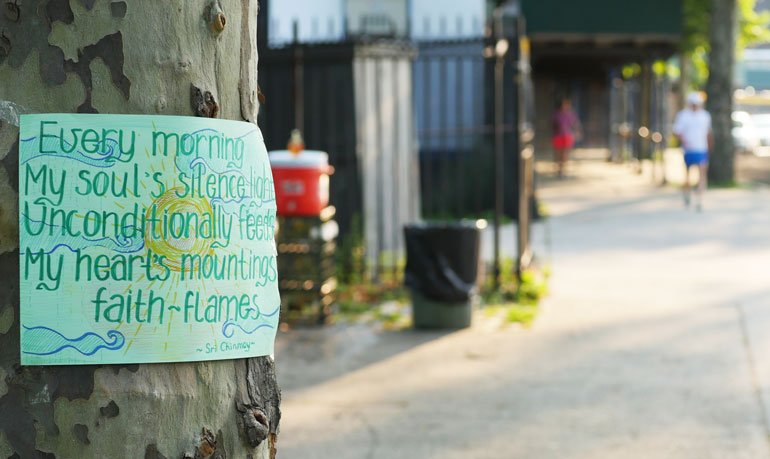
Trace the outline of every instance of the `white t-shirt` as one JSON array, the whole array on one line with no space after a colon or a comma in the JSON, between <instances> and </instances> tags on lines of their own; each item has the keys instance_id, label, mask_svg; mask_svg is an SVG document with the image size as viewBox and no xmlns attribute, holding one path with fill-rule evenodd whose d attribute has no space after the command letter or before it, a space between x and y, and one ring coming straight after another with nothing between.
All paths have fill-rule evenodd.
<instances>
[{"instance_id":1,"label":"white t-shirt","mask_svg":"<svg viewBox=\"0 0 770 459\"><path fill-rule=\"evenodd\" d=\"M711 116L706 110L702 109L693 110L688 107L679 112L676 117L673 127L673 132L681 137L683 149L688 152L708 153L708 135L711 130Z\"/></svg>"}]
</instances>

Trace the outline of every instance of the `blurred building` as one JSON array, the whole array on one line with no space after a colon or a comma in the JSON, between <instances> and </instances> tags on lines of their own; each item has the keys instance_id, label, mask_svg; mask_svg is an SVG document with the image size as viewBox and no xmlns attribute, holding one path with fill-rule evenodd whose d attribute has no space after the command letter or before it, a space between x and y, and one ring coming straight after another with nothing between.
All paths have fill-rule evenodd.
<instances>
[{"instance_id":1,"label":"blurred building","mask_svg":"<svg viewBox=\"0 0 770 459\"><path fill-rule=\"evenodd\" d=\"M648 141L651 133L660 132L667 123L663 100L670 87L652 72L652 63L676 54L682 31L682 0L582 0L578 2L562 0L520 0L532 49L531 58L537 96L539 152L548 151L550 113L560 97L570 97L586 131L581 146L633 151L635 155L648 156L652 148ZM271 2L269 13L270 23L269 42L274 46L294 40L315 42L334 41L363 36L408 39L417 41L440 40L452 41L480 38L489 33L488 19L499 0L441 0L440 5L434 0L294 0L290 2ZM745 80L770 83L770 64L762 50L747 54L742 73ZM619 137L619 133L639 132L640 127L647 137ZM623 75L623 66L634 65L634 74ZM473 84L469 79L465 84L470 88ZM421 71L417 65L418 79Z\"/></svg>"},{"instance_id":2,"label":"blurred building","mask_svg":"<svg viewBox=\"0 0 770 459\"><path fill-rule=\"evenodd\" d=\"M441 0L439 9L435 0L294 0L290 1L273 1L269 3L269 27L268 42L272 47L294 41L295 23L299 42L328 42L363 36L420 39L457 38L477 37L483 34L485 23L485 0Z\"/></svg>"},{"instance_id":3,"label":"blurred building","mask_svg":"<svg viewBox=\"0 0 770 459\"><path fill-rule=\"evenodd\" d=\"M399 37L408 36L409 32L408 10L409 2L405 0L346 0L344 10L347 36L382 36Z\"/></svg>"},{"instance_id":4,"label":"blurred building","mask_svg":"<svg viewBox=\"0 0 770 459\"><path fill-rule=\"evenodd\" d=\"M260 111L259 123L269 151L285 148L289 132L295 128L301 130L308 148L326 151L335 170L330 182L330 202L335 208L342 246L364 244L367 268L375 274L381 265L394 270L403 252L403 225L418 219L420 210L419 171L414 133L412 74L414 47L402 34L406 32L405 2L392 1L352 2L326 1L323 9L316 8L320 2L290 1L261 1L261 34L272 39L257 41L268 44L259 50L259 83L268 100ZM323 23L329 25L324 30L317 25ZM309 34L302 28L310 26Z\"/></svg>"},{"instance_id":5,"label":"blurred building","mask_svg":"<svg viewBox=\"0 0 770 459\"><path fill-rule=\"evenodd\" d=\"M752 87L755 91L770 90L770 47L757 47L755 48L745 49L742 54L736 62L736 78L735 83L736 87L741 88Z\"/></svg>"},{"instance_id":6,"label":"blurred building","mask_svg":"<svg viewBox=\"0 0 770 459\"><path fill-rule=\"evenodd\" d=\"M570 97L584 127L584 138L581 145L586 147L609 148L617 154L622 149L630 150L634 155L649 156L652 146L650 141L653 133L662 131L667 124L663 93L668 90L664 78L653 73L652 66L655 61L668 59L677 52L682 30L682 6L680 0L646 0L642 1L584 0L577 2L558 0L524 0L522 4L531 46L531 59L536 90L538 146L539 153L549 151L550 114L561 97ZM624 75L622 70L628 66L633 71Z\"/></svg>"},{"instance_id":7,"label":"blurred building","mask_svg":"<svg viewBox=\"0 0 770 459\"><path fill-rule=\"evenodd\" d=\"M368 256L376 264L385 253L394 264L403 247L400 224L418 217L451 218L475 218L491 216L493 197L495 114L496 95L493 90L497 48L490 21L494 8L505 2L510 12L523 13L528 40L511 34L503 52L504 83L503 102L505 213L515 217L518 204L515 194L515 147L523 123L534 122L538 155L550 156L551 116L559 98L570 97L586 131L582 146L608 149L617 159L623 152L646 158L662 141L668 121L663 101L670 88L665 75L653 72L653 63L676 54L682 30L682 0L523 0L519 3L494 0L262 0L260 15L260 70L260 83L269 100L259 117L269 148L282 148L291 128L302 127L309 147L327 150L338 172L332 180L332 203L336 205L343 235L351 227L357 214L363 223ZM517 74L531 65L534 86L517 95ZM519 107L535 105L534 113Z\"/></svg>"},{"instance_id":8,"label":"blurred building","mask_svg":"<svg viewBox=\"0 0 770 459\"><path fill-rule=\"evenodd\" d=\"M302 0L280 1L274 0L270 1L260 1L260 17L268 19L261 24L260 31L267 32L264 44L272 47L286 44L296 40L303 42L329 42L343 40L346 34L345 27L346 9L344 0Z\"/></svg>"}]
</instances>

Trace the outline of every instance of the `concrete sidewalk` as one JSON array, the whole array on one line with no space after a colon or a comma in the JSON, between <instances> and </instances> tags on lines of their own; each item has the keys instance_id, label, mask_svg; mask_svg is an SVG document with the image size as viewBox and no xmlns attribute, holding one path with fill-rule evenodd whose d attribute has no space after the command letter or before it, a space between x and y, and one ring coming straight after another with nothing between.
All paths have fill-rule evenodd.
<instances>
[{"instance_id":1,"label":"concrete sidewalk","mask_svg":"<svg viewBox=\"0 0 770 459\"><path fill-rule=\"evenodd\" d=\"M651 458L770 457L767 415L770 401L770 192L763 190L710 190L701 213L685 210L677 191L653 187L649 176L635 174L628 167L587 160L573 165L570 179L541 182L540 198L546 202L552 218L535 229L539 244L548 239L542 234L550 230L551 293L532 329L486 327L483 323L459 332L383 332L360 326L294 331L278 338L276 354L278 376L284 390L283 415L277 453L284 458Z\"/></svg>"}]
</instances>

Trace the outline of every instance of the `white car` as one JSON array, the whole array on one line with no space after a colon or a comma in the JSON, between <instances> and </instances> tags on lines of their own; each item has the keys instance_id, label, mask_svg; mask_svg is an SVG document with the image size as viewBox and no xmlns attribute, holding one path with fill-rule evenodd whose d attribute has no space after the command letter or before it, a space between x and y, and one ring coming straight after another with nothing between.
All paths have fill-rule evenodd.
<instances>
[{"instance_id":1,"label":"white car","mask_svg":"<svg viewBox=\"0 0 770 459\"><path fill-rule=\"evenodd\" d=\"M749 113L742 111L736 111L732 113L733 128L732 126L732 134L736 148L740 151L746 153L754 153L760 145L760 139L756 128Z\"/></svg>"},{"instance_id":2,"label":"white car","mask_svg":"<svg viewBox=\"0 0 770 459\"><path fill-rule=\"evenodd\" d=\"M753 123L761 146L770 146L770 113L766 113L764 114L758 114L751 117Z\"/></svg>"}]
</instances>

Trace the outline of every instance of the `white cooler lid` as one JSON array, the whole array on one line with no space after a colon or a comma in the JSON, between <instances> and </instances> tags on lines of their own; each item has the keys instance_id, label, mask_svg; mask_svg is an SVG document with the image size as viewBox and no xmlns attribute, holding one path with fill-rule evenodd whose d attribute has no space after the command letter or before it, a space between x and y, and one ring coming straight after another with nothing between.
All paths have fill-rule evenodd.
<instances>
[{"instance_id":1,"label":"white cooler lid","mask_svg":"<svg viewBox=\"0 0 770 459\"><path fill-rule=\"evenodd\" d=\"M276 150L269 152L269 160L272 166L277 166L285 168L316 168L323 167L328 165L328 153L316 150L302 150L299 154L295 154L287 150Z\"/></svg>"}]
</instances>

